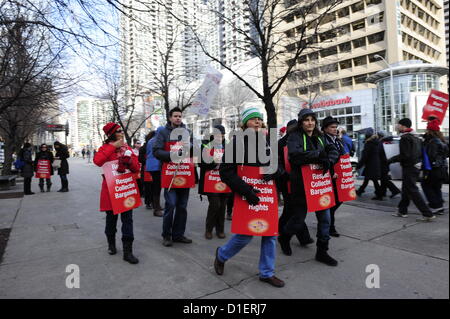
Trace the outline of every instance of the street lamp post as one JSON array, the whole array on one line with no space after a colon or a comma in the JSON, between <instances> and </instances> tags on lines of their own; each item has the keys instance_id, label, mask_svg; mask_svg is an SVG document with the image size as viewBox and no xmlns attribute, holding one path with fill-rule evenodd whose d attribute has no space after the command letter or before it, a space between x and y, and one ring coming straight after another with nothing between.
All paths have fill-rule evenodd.
<instances>
[{"instance_id":1,"label":"street lamp post","mask_svg":"<svg viewBox=\"0 0 450 319\"><path fill-rule=\"evenodd\" d=\"M394 89L394 83L393 70L389 63L386 60L386 59L379 55L374 55L375 58L383 60L390 70L391 85L390 91L391 91L390 95L391 99L391 111L392 129L392 133L394 133L396 121L396 110L395 106Z\"/></svg>"}]
</instances>

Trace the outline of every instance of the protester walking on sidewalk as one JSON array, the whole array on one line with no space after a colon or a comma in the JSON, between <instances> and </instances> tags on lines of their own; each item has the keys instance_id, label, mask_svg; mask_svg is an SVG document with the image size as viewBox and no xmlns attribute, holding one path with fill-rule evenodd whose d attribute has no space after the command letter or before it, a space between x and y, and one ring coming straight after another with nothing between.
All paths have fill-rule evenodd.
<instances>
[{"instance_id":1,"label":"protester walking on sidewalk","mask_svg":"<svg viewBox=\"0 0 450 319\"><path fill-rule=\"evenodd\" d=\"M351 157L353 157L355 153L355 148L354 144L352 140L347 134L347 132L345 128L341 128L339 132L341 136L342 141L344 145L344 148L346 153L350 154Z\"/></svg>"},{"instance_id":2,"label":"protester walking on sidewalk","mask_svg":"<svg viewBox=\"0 0 450 319\"><path fill-rule=\"evenodd\" d=\"M445 142L445 138L440 130L439 124L439 120L435 119L428 122L426 134L424 134L424 142L423 147L426 155L424 159L424 165L422 165L423 177L421 184L423 191L428 201L428 204L434 214L440 215L444 215L444 202L441 189L444 181L448 180L448 170L447 159L449 155L449 150L448 146ZM427 163L425 163L425 158L427 158Z\"/></svg>"},{"instance_id":3,"label":"protester walking on sidewalk","mask_svg":"<svg viewBox=\"0 0 450 319\"><path fill-rule=\"evenodd\" d=\"M394 198L397 195L401 193L401 192L397 187L392 181L390 175L390 171L384 147L385 144L391 144L393 140L393 136L386 136L386 132L380 130L377 135L379 136L380 140L379 146L380 166L381 177L380 184L380 191L381 197L387 196L387 189L389 189L391 193L390 198Z\"/></svg>"},{"instance_id":4,"label":"protester walking on sidewalk","mask_svg":"<svg viewBox=\"0 0 450 319\"><path fill-rule=\"evenodd\" d=\"M325 138L328 143L334 145L339 154L339 157L343 156L347 154L344 143L338 136L338 127L339 123L338 120L330 116L328 116L323 120L322 125L322 130L324 133ZM339 237L340 235L337 231L335 225L335 213L342 204L343 203L338 201L338 197L336 180L339 176L335 175L332 177L334 193L335 195L336 205L330 208L330 236Z\"/></svg>"},{"instance_id":5,"label":"protester walking on sidewalk","mask_svg":"<svg viewBox=\"0 0 450 319\"><path fill-rule=\"evenodd\" d=\"M154 212L153 211L154 216L159 217L163 217L163 209L161 205L161 162L154 156L153 151L153 147L156 140L157 134L162 131L165 127L158 127L156 131L150 139L147 144L146 149L147 158L146 163L146 171L150 173L152 178L151 187L152 205Z\"/></svg>"},{"instance_id":6,"label":"protester walking on sidewalk","mask_svg":"<svg viewBox=\"0 0 450 319\"><path fill-rule=\"evenodd\" d=\"M373 181L372 182L375 188L375 197L372 198L372 200L382 200L382 196L380 186L378 181L381 179L381 169L379 151L379 143L378 136L374 132L373 128L369 128L366 132L365 137L364 148L362 152L361 158L358 163L356 169L358 170L364 167L364 169L361 175L364 176L364 182L355 193L360 196L364 193L369 181Z\"/></svg>"},{"instance_id":7,"label":"protester walking on sidewalk","mask_svg":"<svg viewBox=\"0 0 450 319\"><path fill-rule=\"evenodd\" d=\"M288 245L291 237L304 227L307 213L307 201L303 179L302 166L310 164L321 164L324 174L328 171L332 172L334 166L338 160L339 154L334 145L328 143L318 128L318 123L316 115L311 109L302 109L298 115L298 125L289 135L287 144L288 148L289 161L292 168L292 172L290 176L294 211L292 216L286 224L279 238L280 244L284 245ZM317 240L316 244L317 248L315 259L330 266L337 266L338 262L330 256L328 254L330 235L330 210L327 209L314 212L318 221L317 232Z\"/></svg>"},{"instance_id":8,"label":"protester walking on sidewalk","mask_svg":"<svg viewBox=\"0 0 450 319\"><path fill-rule=\"evenodd\" d=\"M57 191L59 192L67 192L69 191L68 186L68 180L67 176L69 173L69 165L67 160L70 156L67 146L60 143L61 142L55 141L54 146L56 152L54 160L60 160L60 166L58 169L58 175L60 176L61 182L61 189Z\"/></svg>"},{"instance_id":9,"label":"protester walking on sidewalk","mask_svg":"<svg viewBox=\"0 0 450 319\"><path fill-rule=\"evenodd\" d=\"M107 162L117 160L122 161L131 172L135 173L139 171L139 167L138 160L129 146L125 143L123 130L118 124L110 122L102 128L107 138L96 154L93 160L96 166L102 167ZM108 254L113 255L117 253L115 236L117 228L118 215L114 215L111 200L108 191L105 178L102 174L103 178L100 200L100 211L106 212L106 223L105 232L108 244ZM132 248L134 239L133 224L133 209L120 214L122 226L123 259L132 264L137 264L139 261L133 254Z\"/></svg>"},{"instance_id":10,"label":"protester walking on sidewalk","mask_svg":"<svg viewBox=\"0 0 450 319\"><path fill-rule=\"evenodd\" d=\"M54 171L52 166L54 159L53 153L49 150L47 145L45 143L40 146L40 150L36 155L34 163L35 169L36 172L37 170L39 160L45 160L49 161L50 165L50 175L54 175ZM46 181L47 191L48 192L52 191L51 190L51 184L52 186L51 178L39 178L39 184L40 190L41 192L45 192L44 187L44 181Z\"/></svg>"},{"instance_id":11,"label":"protester walking on sidewalk","mask_svg":"<svg viewBox=\"0 0 450 319\"><path fill-rule=\"evenodd\" d=\"M292 206L293 200L290 191L290 170L288 167L289 163L286 163L285 158L285 149L287 149L287 142L290 132L296 129L298 122L297 120L292 120L287 123L286 133L278 142L278 147L279 167L283 170L277 180L277 187L282 194L284 201L282 214L279 219L279 233L281 234L287 222L291 217L294 210ZM295 234L301 246L304 247L315 242L310 235L306 222L301 231ZM289 256L292 255L292 250L288 242L280 242L281 247L284 254Z\"/></svg>"},{"instance_id":12,"label":"protester walking on sidewalk","mask_svg":"<svg viewBox=\"0 0 450 319\"><path fill-rule=\"evenodd\" d=\"M35 193L31 191L31 183L34 171L33 167L32 152L32 147L30 143L24 143L23 148L19 151L18 156L18 160L22 161L23 165L21 169L21 174L23 178L24 176L24 195L31 195L35 194Z\"/></svg>"},{"instance_id":13,"label":"protester walking on sidewalk","mask_svg":"<svg viewBox=\"0 0 450 319\"><path fill-rule=\"evenodd\" d=\"M247 166L260 167L269 165L269 163L262 164L258 155L258 145L266 145L266 152L271 152L265 135L257 132L263 127L263 116L257 108L250 107L245 109L241 116L243 130L251 130L250 134L254 132L256 143L250 145L248 136L245 136L243 140L237 140L235 136L230 142L225 152L232 150L237 150L237 144L242 142L241 155L234 152L232 162L221 161L220 170L220 174L221 180L225 183L237 194L244 197L247 202L251 205L258 205L260 200L257 195L258 191L242 179L238 174L239 167ZM276 249L276 236L261 236L261 246L259 264L259 278L260 280L276 287L283 287L285 283L274 275L275 271ZM235 255L242 249L249 244L254 236L239 234L235 234L225 245L217 248L214 264L215 271L219 275L223 275L225 263ZM264 175L264 180L268 181L277 178L277 174ZM259 139L265 139L258 144ZM233 223L238 222L234 218ZM228 156L224 154L224 159Z\"/></svg>"},{"instance_id":14,"label":"protester walking on sidewalk","mask_svg":"<svg viewBox=\"0 0 450 319\"><path fill-rule=\"evenodd\" d=\"M200 172L198 191L200 195L206 195L209 203L205 226L205 239L212 239L213 235L213 229L215 229L217 237L222 239L226 237L225 234L224 229L226 206L230 193L214 193L205 191L205 174L213 172L217 172L222 161L222 157L225 146L225 128L221 125L217 125L213 127L220 133L213 136L208 140L202 141L201 151L202 159L199 164Z\"/></svg>"},{"instance_id":15,"label":"protester walking on sidewalk","mask_svg":"<svg viewBox=\"0 0 450 319\"><path fill-rule=\"evenodd\" d=\"M176 171L172 176L172 183L170 190L169 187L164 189L165 205L163 220L163 229L162 233L163 241L163 245L167 247L172 246L173 242L184 243L188 244L193 243L191 239L185 237L185 233L187 218L187 207L189 196L190 188L176 187L175 178ZM171 141L171 134L174 129L179 129L180 134L183 130L184 133L192 137L191 133L182 122L182 113L181 109L176 107L169 111L169 121L165 127L157 133L156 138L153 144L153 155L160 161L168 164L172 163L170 147L181 141L182 136L177 134L179 139ZM184 153L191 153L192 144L192 140L186 143L190 145L183 145ZM178 167L182 164L173 164ZM191 174L195 174L193 169ZM169 167L167 169L169 174ZM166 173L162 171L161 174Z\"/></svg>"},{"instance_id":16,"label":"protester walking on sidewalk","mask_svg":"<svg viewBox=\"0 0 450 319\"><path fill-rule=\"evenodd\" d=\"M401 134L400 145L400 154L388 160L388 164L400 162L402 169L402 195L401 200L398 206L398 212L392 216L407 218L408 214L408 207L410 203L411 199L424 217L415 220L426 222L432 221L435 217L427 205L416 184L419 178L420 169L422 162L422 143L419 137L417 136L412 128L412 121L408 118L403 118L398 123L398 129Z\"/></svg>"}]
</instances>

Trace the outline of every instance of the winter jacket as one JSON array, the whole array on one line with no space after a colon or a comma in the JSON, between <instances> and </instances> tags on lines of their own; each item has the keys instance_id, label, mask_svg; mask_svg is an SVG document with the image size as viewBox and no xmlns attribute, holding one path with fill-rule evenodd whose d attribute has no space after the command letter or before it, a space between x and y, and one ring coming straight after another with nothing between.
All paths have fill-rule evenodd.
<instances>
[{"instance_id":1,"label":"winter jacket","mask_svg":"<svg viewBox=\"0 0 450 319\"><path fill-rule=\"evenodd\" d=\"M347 153L351 155L349 156L353 156L355 152L355 148L354 144L352 140L349 136L345 134L345 135L342 136L342 141L344 145L345 151Z\"/></svg>"},{"instance_id":2,"label":"winter jacket","mask_svg":"<svg viewBox=\"0 0 450 319\"><path fill-rule=\"evenodd\" d=\"M58 167L58 175L65 175L69 174L69 165L67 160L70 156L70 155L66 146L60 143L54 145L59 145L59 147L56 151L55 157L61 159L61 164L59 169Z\"/></svg>"},{"instance_id":3,"label":"winter jacket","mask_svg":"<svg viewBox=\"0 0 450 319\"><path fill-rule=\"evenodd\" d=\"M400 154L393 157L389 159L388 163L400 162L401 166L405 168L411 168L422 161L422 142L416 134L412 132L408 132L402 134L400 141Z\"/></svg>"},{"instance_id":4,"label":"winter jacket","mask_svg":"<svg viewBox=\"0 0 450 319\"><path fill-rule=\"evenodd\" d=\"M290 134L287 141L289 162L290 162L292 170L290 177L292 188L291 192L295 198L306 205L306 198L302 174L302 166L309 164L318 164L328 162L331 168L338 162L339 154L334 145L328 143L326 139L322 136L309 136L300 128L298 128ZM303 144L306 139L306 145Z\"/></svg>"},{"instance_id":5,"label":"winter jacket","mask_svg":"<svg viewBox=\"0 0 450 319\"><path fill-rule=\"evenodd\" d=\"M237 141L236 136L233 136L233 139L228 143L232 144L226 146L222 162L219 168L221 180L230 187L233 192L245 197L246 195L253 191L253 187L242 180L239 176L237 172L238 167L242 165L247 166L254 166L258 167L269 166L270 163L261 163L258 157L258 140L256 140L256 145L250 149L252 153L256 151L256 156L255 154L256 161L253 163L249 163L249 153L248 138L246 137L242 140ZM243 143L243 158L238 158L236 153L237 147L237 143ZM230 147L233 147L233 158L231 163L226 163L225 161ZM270 145L266 139L265 144L266 155L270 155Z\"/></svg>"},{"instance_id":6,"label":"winter jacket","mask_svg":"<svg viewBox=\"0 0 450 319\"><path fill-rule=\"evenodd\" d=\"M131 148L127 145L120 148L116 148L116 147L110 144L105 144L100 147L98 151L94 157L93 161L97 166L101 167L107 162L120 159L118 158L123 155L126 150L130 150L132 153L131 158L130 171L134 173L139 172L139 165L137 156L133 153ZM105 178L102 174L103 178L101 193L100 198L100 211L112 211L112 205L110 200L106 182Z\"/></svg>"},{"instance_id":7,"label":"winter jacket","mask_svg":"<svg viewBox=\"0 0 450 319\"><path fill-rule=\"evenodd\" d=\"M179 135L177 140L170 140L171 133L175 128L172 127L171 123L167 123L167 125L156 134L155 140L153 143L153 153L154 157L162 162L171 162L170 155L170 151L165 151L166 143L169 142L174 142L181 141L182 137ZM183 122L179 128L184 129L188 131L190 136L191 150L192 148L192 136L190 131L186 127Z\"/></svg>"},{"instance_id":8,"label":"winter jacket","mask_svg":"<svg viewBox=\"0 0 450 319\"><path fill-rule=\"evenodd\" d=\"M220 165L220 163L215 163L213 160L212 163L206 163L205 158L204 159L202 155L201 161L199 164L200 170L198 193L201 195L219 195L224 196L222 195L228 196L228 194L216 194L208 193L204 192L204 186L205 176L206 172L211 170L218 169ZM208 140L204 140L203 142L202 140L201 151L201 155L205 149L213 149L213 147ZM222 146L223 150L225 147L225 141L223 141Z\"/></svg>"},{"instance_id":9,"label":"winter jacket","mask_svg":"<svg viewBox=\"0 0 450 319\"><path fill-rule=\"evenodd\" d=\"M362 153L361 159L359 161L356 168L359 169L365 167L362 174L365 178L379 180L377 179L381 179L381 167L379 151L380 151L380 143L377 135L373 135L366 139Z\"/></svg>"},{"instance_id":10,"label":"winter jacket","mask_svg":"<svg viewBox=\"0 0 450 319\"><path fill-rule=\"evenodd\" d=\"M27 178L33 177L34 173L33 163L32 156L32 152L31 148L26 149L22 148L17 156L25 163L21 170L22 177Z\"/></svg>"},{"instance_id":11,"label":"winter jacket","mask_svg":"<svg viewBox=\"0 0 450 319\"><path fill-rule=\"evenodd\" d=\"M153 151L154 143L156 140L157 135L154 136L154 137L147 142L146 151L146 171L160 171L161 169L161 162L154 156Z\"/></svg>"},{"instance_id":12,"label":"winter jacket","mask_svg":"<svg viewBox=\"0 0 450 319\"><path fill-rule=\"evenodd\" d=\"M287 141L290 133L286 133L278 142L278 163L280 171L279 177L276 179L277 189L283 194L283 198L287 198L288 194L288 184L290 176L288 172L286 171L286 167L284 151L285 147L287 147Z\"/></svg>"},{"instance_id":13,"label":"winter jacket","mask_svg":"<svg viewBox=\"0 0 450 319\"><path fill-rule=\"evenodd\" d=\"M446 160L449 155L449 148L447 144L443 142L438 138L429 138L425 135L424 147L430 161L432 168L431 172L425 172L428 178L429 178L433 181L439 182L440 181L444 182L448 182L449 176L448 165Z\"/></svg>"},{"instance_id":14,"label":"winter jacket","mask_svg":"<svg viewBox=\"0 0 450 319\"><path fill-rule=\"evenodd\" d=\"M41 151L36 154L36 155L34 163L34 168L36 172L37 168L37 165L39 160L49 160L51 165L54 161L54 157L52 152L50 151ZM54 170L52 166L51 167L51 175L55 174L54 173Z\"/></svg>"}]
</instances>

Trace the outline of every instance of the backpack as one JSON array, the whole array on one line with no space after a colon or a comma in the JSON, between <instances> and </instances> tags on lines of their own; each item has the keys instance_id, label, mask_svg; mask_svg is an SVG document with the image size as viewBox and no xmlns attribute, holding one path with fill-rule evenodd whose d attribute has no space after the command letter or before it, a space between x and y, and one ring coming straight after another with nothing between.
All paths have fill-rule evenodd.
<instances>
[{"instance_id":1,"label":"backpack","mask_svg":"<svg viewBox=\"0 0 450 319\"><path fill-rule=\"evenodd\" d=\"M25 162L23 161L19 158L17 159L15 159L17 160L13 163L15 167L17 170L21 170L25 165Z\"/></svg>"}]
</instances>

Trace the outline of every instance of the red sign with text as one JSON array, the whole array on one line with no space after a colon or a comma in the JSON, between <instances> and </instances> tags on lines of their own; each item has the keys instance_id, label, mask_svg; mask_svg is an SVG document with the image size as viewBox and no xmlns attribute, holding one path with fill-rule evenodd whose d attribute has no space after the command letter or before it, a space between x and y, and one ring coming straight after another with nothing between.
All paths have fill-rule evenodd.
<instances>
[{"instance_id":1,"label":"red sign with text","mask_svg":"<svg viewBox=\"0 0 450 319\"><path fill-rule=\"evenodd\" d=\"M209 193L230 193L232 192L230 188L224 183L221 181L220 177L219 170L208 170L210 171L206 171L205 175L204 184L204 192Z\"/></svg>"},{"instance_id":2,"label":"red sign with text","mask_svg":"<svg viewBox=\"0 0 450 319\"><path fill-rule=\"evenodd\" d=\"M336 185L338 197L338 201L341 202L352 201L356 199L356 195L355 184L353 177L353 170L349 154L340 157L338 163L335 164L334 169L335 173L339 176L336 180Z\"/></svg>"},{"instance_id":3,"label":"red sign with text","mask_svg":"<svg viewBox=\"0 0 450 319\"><path fill-rule=\"evenodd\" d=\"M435 90L431 90L431 91L426 104L423 109L423 114L421 118L427 121L430 116L437 117L442 125L448 107L449 101L449 95L443 92Z\"/></svg>"},{"instance_id":4,"label":"red sign with text","mask_svg":"<svg viewBox=\"0 0 450 319\"><path fill-rule=\"evenodd\" d=\"M314 212L324 210L335 206L335 200L332 181L329 171L324 175L322 174L323 170L321 165L317 164L302 165L302 173L307 204L307 208L308 212Z\"/></svg>"},{"instance_id":5,"label":"red sign with text","mask_svg":"<svg viewBox=\"0 0 450 319\"><path fill-rule=\"evenodd\" d=\"M50 179L51 177L51 165L50 160L38 160L37 164L35 177L37 178L41 178Z\"/></svg>"},{"instance_id":6,"label":"red sign with text","mask_svg":"<svg viewBox=\"0 0 450 319\"><path fill-rule=\"evenodd\" d=\"M259 205L251 205L243 198L239 194L235 194L234 201L232 226L231 227L231 232L237 234L257 236L278 236L278 199L276 186L274 181L264 182L262 178L263 176L259 167L245 166L238 165L238 175L245 182L256 189L262 191L257 194L260 199Z\"/></svg>"},{"instance_id":7,"label":"red sign with text","mask_svg":"<svg viewBox=\"0 0 450 319\"><path fill-rule=\"evenodd\" d=\"M170 162L168 163L164 162L162 166L161 183L161 188L191 188L195 187L195 172L194 174L195 167L192 158L187 158L178 163ZM168 142L165 147L165 151L176 152L182 147L182 144L177 142Z\"/></svg>"},{"instance_id":8,"label":"red sign with text","mask_svg":"<svg viewBox=\"0 0 450 319\"><path fill-rule=\"evenodd\" d=\"M102 166L103 174L104 174L114 214L116 215L133 209L139 207L141 204L141 200L138 187L133 173L127 169L124 174L117 172L118 164L118 160L107 162Z\"/></svg>"}]
</instances>

